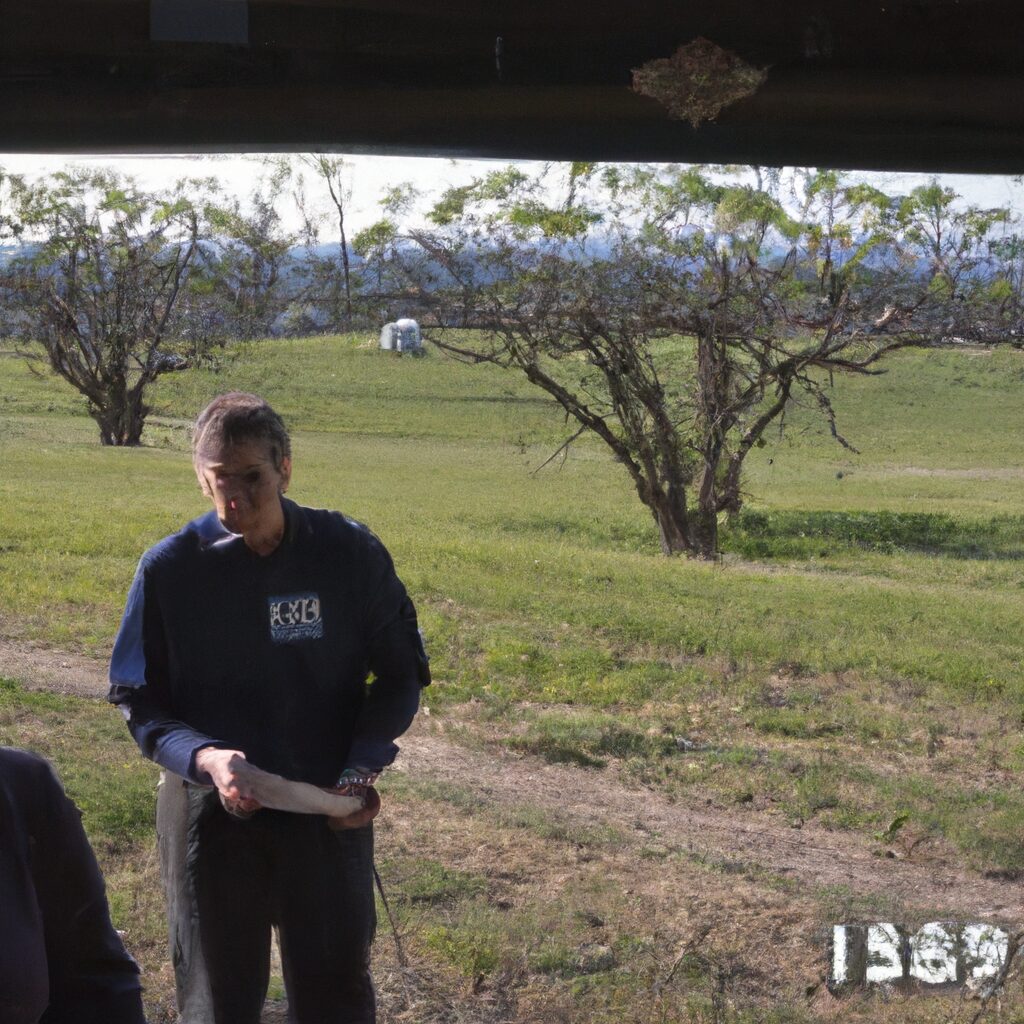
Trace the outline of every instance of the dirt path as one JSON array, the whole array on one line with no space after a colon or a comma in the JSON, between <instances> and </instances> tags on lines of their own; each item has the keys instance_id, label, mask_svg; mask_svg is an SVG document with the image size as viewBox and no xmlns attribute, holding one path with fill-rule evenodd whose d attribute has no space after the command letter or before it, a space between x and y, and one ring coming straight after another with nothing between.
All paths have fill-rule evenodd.
<instances>
[{"instance_id":1,"label":"dirt path","mask_svg":"<svg viewBox=\"0 0 1024 1024\"><path fill-rule=\"evenodd\" d=\"M626 845L638 849L653 842L670 853L681 852L709 863L764 872L767 877L783 878L807 889L843 888L860 896L874 895L923 913L932 912L971 921L994 920L1010 924L1024 922L1024 888L1019 883L984 877L961 866L952 855L927 851L902 860L885 856L877 843L851 833L832 832L807 824L798 830L761 811L718 807L707 797L675 803L648 791L639 791L624 784L613 769L594 770L548 764L535 758L498 751L469 749L445 737L442 723L423 718L402 741L402 767L417 774L444 779L476 794L481 805L528 806L580 824L609 826L624 834ZM0 677L12 678L32 687L101 698L106 690L106 663L86 657L0 640Z\"/></svg>"},{"instance_id":2,"label":"dirt path","mask_svg":"<svg viewBox=\"0 0 1024 1024\"><path fill-rule=\"evenodd\" d=\"M0 637L0 678L14 679L27 687L83 696L103 696L107 688L107 666L105 661L67 652L61 652L30 644L11 642Z\"/></svg>"},{"instance_id":3,"label":"dirt path","mask_svg":"<svg viewBox=\"0 0 1024 1024\"><path fill-rule=\"evenodd\" d=\"M910 908L948 912L967 920L1024 921L1024 889L1017 883L987 878L932 853L917 860L901 860L883 856L879 845L850 833L831 832L808 824L794 829L763 813L716 807L708 798L702 804L670 802L654 793L627 788L609 771L565 767L507 753L481 752L453 744L437 734L425 735L421 727L403 738L403 760L410 770L447 777L479 793L481 803L529 804L584 822L604 824L628 834L642 833L639 842L655 842L672 850L684 850L703 860L756 868L814 888L844 887L859 895L875 894Z\"/></svg>"}]
</instances>

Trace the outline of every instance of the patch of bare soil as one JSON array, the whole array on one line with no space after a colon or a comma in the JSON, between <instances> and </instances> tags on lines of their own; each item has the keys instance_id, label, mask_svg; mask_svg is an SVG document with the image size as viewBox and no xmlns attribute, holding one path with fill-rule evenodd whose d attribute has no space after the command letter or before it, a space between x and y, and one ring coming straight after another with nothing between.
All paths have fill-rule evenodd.
<instances>
[{"instance_id":1,"label":"patch of bare soil","mask_svg":"<svg viewBox=\"0 0 1024 1024\"><path fill-rule=\"evenodd\" d=\"M105 661L68 652L62 652L22 642L13 642L0 637L0 677L14 680L30 688L81 696L104 696L107 690L107 665Z\"/></svg>"}]
</instances>

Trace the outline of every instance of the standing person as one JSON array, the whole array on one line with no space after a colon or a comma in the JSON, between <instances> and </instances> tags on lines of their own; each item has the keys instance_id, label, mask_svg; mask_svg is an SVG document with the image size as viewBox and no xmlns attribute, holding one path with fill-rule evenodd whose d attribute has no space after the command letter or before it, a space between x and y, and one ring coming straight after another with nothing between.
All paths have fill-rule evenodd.
<instances>
[{"instance_id":1,"label":"standing person","mask_svg":"<svg viewBox=\"0 0 1024 1024\"><path fill-rule=\"evenodd\" d=\"M80 815L48 762L34 753L0 746L0 1020L5 1024L144 1024L138 968L111 924L102 876L81 823Z\"/></svg>"},{"instance_id":2,"label":"standing person","mask_svg":"<svg viewBox=\"0 0 1024 1024\"><path fill-rule=\"evenodd\" d=\"M374 930L372 819L376 794L366 786L398 753L394 740L408 728L429 675L414 609L383 545L367 528L335 512L304 508L285 498L292 469L290 438L278 414L259 396L235 392L215 398L195 422L192 458L199 483L214 509L145 552L133 582L111 661L109 699L121 707L140 750L167 770L158 794L158 820L165 820L163 858L181 1017L185 1024L257 1024L268 985L271 926L278 928L290 1019L298 1024L368 1024L376 1019L368 956ZM352 786L371 797L366 810L339 821L261 808L236 767L241 760L284 777L326 788Z\"/></svg>"}]
</instances>

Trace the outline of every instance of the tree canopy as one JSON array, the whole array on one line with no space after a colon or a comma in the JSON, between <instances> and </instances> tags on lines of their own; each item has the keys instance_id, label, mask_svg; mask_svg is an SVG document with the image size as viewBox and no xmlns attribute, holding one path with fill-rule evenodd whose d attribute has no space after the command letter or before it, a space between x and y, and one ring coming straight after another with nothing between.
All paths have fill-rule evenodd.
<instances>
[{"instance_id":1,"label":"tree canopy","mask_svg":"<svg viewBox=\"0 0 1024 1024\"><path fill-rule=\"evenodd\" d=\"M736 171L695 167L603 167L576 162L553 184L550 171L532 175L511 166L447 191L431 210L429 226L407 232L417 250L400 254L406 286L414 287L437 344L462 358L516 369L558 401L576 426L567 444L587 431L601 439L624 467L657 525L663 551L714 557L720 515L738 512L744 498L742 473L745 459L797 399L818 407L839 444L850 445L839 431L829 391L836 372L874 374L886 355L904 346L930 343L940 322L957 334L966 330L957 300L976 271L979 244L999 218L998 212L936 207L929 189L898 198L830 172Z\"/></svg>"},{"instance_id":2,"label":"tree canopy","mask_svg":"<svg viewBox=\"0 0 1024 1024\"><path fill-rule=\"evenodd\" d=\"M142 191L130 179L102 170L60 172L38 182L12 181L11 195L14 223L30 242L8 266L4 276L5 301L17 308L21 335L41 344L51 368L83 395L105 445L137 445L146 415L145 390L159 375L187 364L186 357L168 348L167 341L186 338L182 298L189 289L202 258L201 243L208 231L203 199L208 183L185 181L163 195Z\"/></svg>"}]
</instances>

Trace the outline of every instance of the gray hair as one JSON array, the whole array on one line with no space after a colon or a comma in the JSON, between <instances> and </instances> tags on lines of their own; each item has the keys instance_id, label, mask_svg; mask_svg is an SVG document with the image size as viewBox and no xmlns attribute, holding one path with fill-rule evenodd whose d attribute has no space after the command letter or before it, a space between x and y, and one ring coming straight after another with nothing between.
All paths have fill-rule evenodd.
<instances>
[{"instance_id":1,"label":"gray hair","mask_svg":"<svg viewBox=\"0 0 1024 1024\"><path fill-rule=\"evenodd\" d=\"M192 434L193 462L204 456L237 444L256 441L266 443L275 469L280 470L284 459L291 457L291 442L289 434L279 414L260 396L243 392L228 392L213 399L196 419Z\"/></svg>"}]
</instances>

